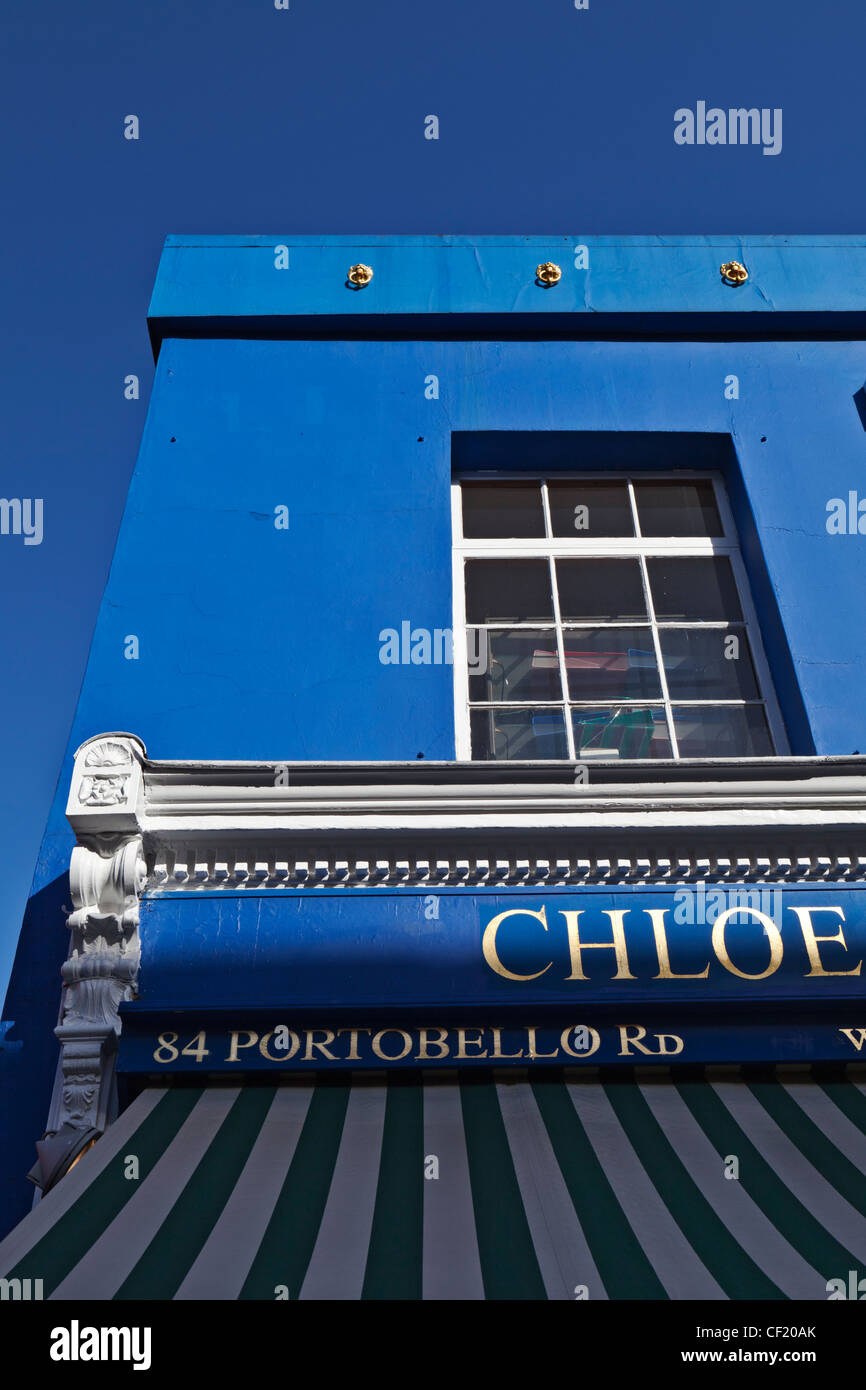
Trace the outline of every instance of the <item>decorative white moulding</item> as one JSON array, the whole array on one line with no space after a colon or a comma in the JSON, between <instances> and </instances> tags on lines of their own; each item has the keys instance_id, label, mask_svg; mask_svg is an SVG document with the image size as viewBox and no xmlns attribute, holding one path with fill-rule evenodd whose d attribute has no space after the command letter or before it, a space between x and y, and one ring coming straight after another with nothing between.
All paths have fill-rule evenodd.
<instances>
[{"instance_id":1,"label":"decorative white moulding","mask_svg":"<svg viewBox=\"0 0 866 1390\"><path fill-rule=\"evenodd\" d=\"M77 833L99 833L107 831L136 831L143 798L142 760L146 755L144 745L133 735L125 733L109 733L88 740L77 749L66 814Z\"/></svg>"}]
</instances>

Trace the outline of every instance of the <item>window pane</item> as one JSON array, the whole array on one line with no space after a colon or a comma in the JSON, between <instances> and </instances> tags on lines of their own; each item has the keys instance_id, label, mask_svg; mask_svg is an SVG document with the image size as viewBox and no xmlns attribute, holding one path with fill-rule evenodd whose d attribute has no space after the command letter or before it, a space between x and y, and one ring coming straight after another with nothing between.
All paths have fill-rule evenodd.
<instances>
[{"instance_id":1,"label":"window pane","mask_svg":"<svg viewBox=\"0 0 866 1390\"><path fill-rule=\"evenodd\" d=\"M708 481L678 482L635 482L635 496L641 533L647 537L676 536L698 536L721 537L724 533L716 505L712 483Z\"/></svg>"},{"instance_id":2,"label":"window pane","mask_svg":"<svg viewBox=\"0 0 866 1390\"><path fill-rule=\"evenodd\" d=\"M545 631L473 629L468 632L470 701L541 701L560 700L562 695L555 629Z\"/></svg>"},{"instance_id":3,"label":"window pane","mask_svg":"<svg viewBox=\"0 0 866 1390\"><path fill-rule=\"evenodd\" d=\"M567 759L568 752L563 713L561 709L516 709L504 707L496 710L474 710L470 711L472 758L477 759Z\"/></svg>"},{"instance_id":4,"label":"window pane","mask_svg":"<svg viewBox=\"0 0 866 1390\"><path fill-rule=\"evenodd\" d=\"M647 615L639 564L636 559L557 559L556 567L561 615L564 621L578 620L603 621L646 619Z\"/></svg>"},{"instance_id":5,"label":"window pane","mask_svg":"<svg viewBox=\"0 0 866 1390\"><path fill-rule=\"evenodd\" d=\"M672 698L748 699L757 698L759 693L746 635L744 629L661 629L659 634L668 686Z\"/></svg>"},{"instance_id":6,"label":"window pane","mask_svg":"<svg viewBox=\"0 0 866 1390\"><path fill-rule=\"evenodd\" d=\"M540 484L496 483L466 483L462 485L463 513L463 536L471 539L543 537L545 533Z\"/></svg>"},{"instance_id":7,"label":"window pane","mask_svg":"<svg viewBox=\"0 0 866 1390\"><path fill-rule=\"evenodd\" d=\"M662 693L650 627L638 628L565 629L563 633L566 671L570 698L575 700L660 698Z\"/></svg>"},{"instance_id":8,"label":"window pane","mask_svg":"<svg viewBox=\"0 0 866 1390\"><path fill-rule=\"evenodd\" d=\"M588 482L554 483L548 484L548 492L553 536L558 537L622 537L635 535L631 509L626 483Z\"/></svg>"},{"instance_id":9,"label":"window pane","mask_svg":"<svg viewBox=\"0 0 866 1390\"><path fill-rule=\"evenodd\" d=\"M650 588L658 621L719 620L741 621L742 614L730 561L727 557L698 558L668 557L647 560Z\"/></svg>"},{"instance_id":10,"label":"window pane","mask_svg":"<svg viewBox=\"0 0 866 1390\"><path fill-rule=\"evenodd\" d=\"M572 714L576 755L578 759L595 757L650 758L672 758L672 753L663 706L641 707L621 706L573 709Z\"/></svg>"},{"instance_id":11,"label":"window pane","mask_svg":"<svg viewBox=\"0 0 866 1390\"><path fill-rule=\"evenodd\" d=\"M763 707L757 706L737 707L709 706L692 708L673 708L673 714L680 756L685 758L764 756L774 753Z\"/></svg>"},{"instance_id":12,"label":"window pane","mask_svg":"<svg viewBox=\"0 0 866 1390\"><path fill-rule=\"evenodd\" d=\"M465 564L467 620L472 623L534 621L553 620L553 608L550 583L549 562L545 559L509 559L505 560L469 560Z\"/></svg>"}]
</instances>

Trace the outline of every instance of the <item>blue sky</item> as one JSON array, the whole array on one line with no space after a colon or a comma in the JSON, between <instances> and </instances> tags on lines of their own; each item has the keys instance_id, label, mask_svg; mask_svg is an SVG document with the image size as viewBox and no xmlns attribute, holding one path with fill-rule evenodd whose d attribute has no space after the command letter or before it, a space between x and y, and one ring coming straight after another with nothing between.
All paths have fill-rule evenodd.
<instances>
[{"instance_id":1,"label":"blue sky","mask_svg":"<svg viewBox=\"0 0 866 1390\"><path fill-rule=\"evenodd\" d=\"M736 0L721 7L684 0L593 0L579 12L571 0L298 0L278 12L271 0L87 0L5 0L2 21L3 212L0 497L44 499L44 537L39 546L0 534L0 773L0 997L4 991L23 908L69 729L143 422L153 370L144 317L163 240L167 233L453 232L481 233L866 233L863 85L866 11L852 0ZM674 110L706 104L783 109L782 153L768 157L756 148L675 145ZM130 372L141 377L141 400L124 401L122 380ZM140 140L123 139L123 119L132 112L140 119ZM439 116L440 140L423 139L424 116Z\"/></svg>"}]
</instances>

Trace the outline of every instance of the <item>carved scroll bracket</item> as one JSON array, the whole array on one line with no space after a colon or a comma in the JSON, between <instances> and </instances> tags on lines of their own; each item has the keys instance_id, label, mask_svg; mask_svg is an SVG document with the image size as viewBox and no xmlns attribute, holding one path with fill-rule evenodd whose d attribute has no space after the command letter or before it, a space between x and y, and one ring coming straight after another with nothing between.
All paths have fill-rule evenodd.
<instances>
[{"instance_id":1,"label":"carved scroll bracket","mask_svg":"<svg viewBox=\"0 0 866 1390\"><path fill-rule=\"evenodd\" d=\"M110 1065L120 1027L118 1005L134 997L140 960L139 901L146 877L141 837L95 836L96 848L77 845L72 852L70 883L74 909L67 920L72 936L70 953L60 971L65 986L61 1024L54 1031L61 1044L62 1095L59 1107L53 1107L55 1127L67 1122L79 1128L104 1128L110 1082Z\"/></svg>"}]
</instances>

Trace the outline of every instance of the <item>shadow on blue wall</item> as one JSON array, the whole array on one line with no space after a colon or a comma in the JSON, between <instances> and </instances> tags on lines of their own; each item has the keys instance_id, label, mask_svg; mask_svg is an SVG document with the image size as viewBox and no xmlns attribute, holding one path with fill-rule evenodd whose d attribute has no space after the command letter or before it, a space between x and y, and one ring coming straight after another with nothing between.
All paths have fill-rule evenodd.
<instances>
[{"instance_id":1,"label":"shadow on blue wall","mask_svg":"<svg viewBox=\"0 0 866 1390\"><path fill-rule=\"evenodd\" d=\"M44 1132L60 1047L53 1033L58 1020L61 966L66 958L69 941L66 919L69 911L70 891L68 874L61 875L30 898L22 926L5 1011L17 1038L0 1046L0 1240L30 1209L35 1191L25 1178L36 1158L35 1143ZM55 987L46 991L45 980L53 980Z\"/></svg>"}]
</instances>

